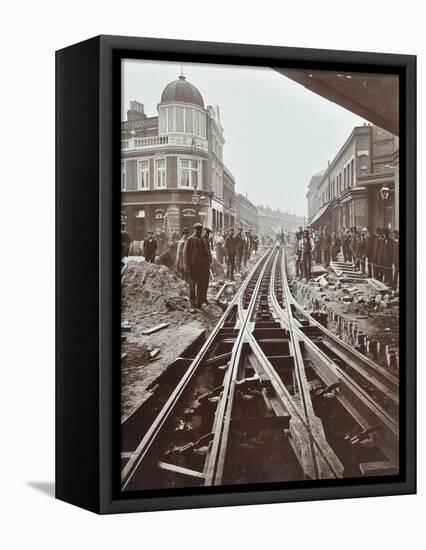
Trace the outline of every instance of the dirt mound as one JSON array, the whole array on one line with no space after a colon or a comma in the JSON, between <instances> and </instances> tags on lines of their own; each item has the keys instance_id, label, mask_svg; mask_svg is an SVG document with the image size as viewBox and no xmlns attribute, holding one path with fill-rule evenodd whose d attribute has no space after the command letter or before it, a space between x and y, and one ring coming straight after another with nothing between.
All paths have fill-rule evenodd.
<instances>
[{"instance_id":1,"label":"dirt mound","mask_svg":"<svg viewBox=\"0 0 426 550\"><path fill-rule=\"evenodd\" d=\"M121 320L126 328L122 333L122 352L125 356L122 361L122 414L124 419L146 398L146 388L172 364L176 357L204 331L207 336L223 313L218 306L211 304L196 313L189 313L189 286L166 266L139 261L130 260L123 274L122 284ZM145 330L165 323L169 325L149 335L142 334ZM154 361L150 357L149 353L156 348L160 350Z\"/></svg>"},{"instance_id":2,"label":"dirt mound","mask_svg":"<svg viewBox=\"0 0 426 550\"><path fill-rule=\"evenodd\" d=\"M173 273L170 269L163 265L159 265L143 262L132 262L130 261L124 274L122 282L122 310L123 314L128 314L137 311L145 316L149 315L153 313L181 310L187 307L189 293L187 284Z\"/></svg>"}]
</instances>

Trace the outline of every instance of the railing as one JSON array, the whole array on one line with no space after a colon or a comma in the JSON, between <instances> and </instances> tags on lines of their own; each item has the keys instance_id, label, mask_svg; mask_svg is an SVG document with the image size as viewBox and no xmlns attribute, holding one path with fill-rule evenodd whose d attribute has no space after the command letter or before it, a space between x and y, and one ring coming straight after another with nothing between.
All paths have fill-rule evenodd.
<instances>
[{"instance_id":1,"label":"railing","mask_svg":"<svg viewBox=\"0 0 426 550\"><path fill-rule=\"evenodd\" d=\"M200 150L207 151L208 149L207 140L199 138L194 138L191 136L152 136L154 137L137 138L133 138L121 141L121 149L126 151L156 148L171 146L189 147L193 150Z\"/></svg>"}]
</instances>

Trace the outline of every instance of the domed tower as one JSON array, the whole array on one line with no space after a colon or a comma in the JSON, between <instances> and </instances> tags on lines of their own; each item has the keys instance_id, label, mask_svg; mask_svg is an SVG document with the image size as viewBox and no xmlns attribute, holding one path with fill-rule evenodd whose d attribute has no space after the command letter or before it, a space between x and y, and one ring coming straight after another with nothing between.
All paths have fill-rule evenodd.
<instances>
[{"instance_id":1,"label":"domed tower","mask_svg":"<svg viewBox=\"0 0 426 550\"><path fill-rule=\"evenodd\" d=\"M159 135L181 134L192 135L190 136L206 139L207 135L206 130L206 113L202 96L196 87L186 80L185 76L181 75L178 79L168 84L165 88L161 97L161 101L158 106L159 118Z\"/></svg>"}]
</instances>

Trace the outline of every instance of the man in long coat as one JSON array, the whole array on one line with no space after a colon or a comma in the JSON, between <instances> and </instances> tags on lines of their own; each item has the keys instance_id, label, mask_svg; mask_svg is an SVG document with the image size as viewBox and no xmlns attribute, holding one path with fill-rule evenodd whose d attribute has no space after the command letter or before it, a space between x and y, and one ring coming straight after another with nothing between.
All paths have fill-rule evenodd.
<instances>
[{"instance_id":1,"label":"man in long coat","mask_svg":"<svg viewBox=\"0 0 426 550\"><path fill-rule=\"evenodd\" d=\"M209 270L210 265L209 256L209 251L206 242L202 236L202 223L194 223L194 232L187 240L184 247L184 261L185 275L187 278L189 285L190 313L195 312L195 308L200 309L203 301L205 278L205 272Z\"/></svg>"},{"instance_id":2,"label":"man in long coat","mask_svg":"<svg viewBox=\"0 0 426 550\"><path fill-rule=\"evenodd\" d=\"M152 231L148 231L148 237L144 240L143 249L143 254L145 258L145 262L146 261L150 263L155 263L155 259L157 250L157 242L154 237Z\"/></svg>"},{"instance_id":3,"label":"man in long coat","mask_svg":"<svg viewBox=\"0 0 426 550\"><path fill-rule=\"evenodd\" d=\"M241 266L243 257L244 249L244 237L242 233L242 228L238 228L238 230L237 234L235 238L236 258L236 265L235 267L238 274L241 270Z\"/></svg>"},{"instance_id":4,"label":"man in long coat","mask_svg":"<svg viewBox=\"0 0 426 550\"><path fill-rule=\"evenodd\" d=\"M235 260L236 254L236 248L235 239L233 235L233 228L230 228L227 235L225 239L225 243L224 247L226 258L227 267L226 276L227 280L233 281L234 279Z\"/></svg>"}]
</instances>

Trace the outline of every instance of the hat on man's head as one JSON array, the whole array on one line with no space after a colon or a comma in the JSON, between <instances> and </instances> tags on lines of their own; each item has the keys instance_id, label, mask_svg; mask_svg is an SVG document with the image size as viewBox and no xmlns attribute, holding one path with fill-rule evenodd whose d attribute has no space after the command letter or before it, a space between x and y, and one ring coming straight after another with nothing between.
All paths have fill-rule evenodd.
<instances>
[{"instance_id":1,"label":"hat on man's head","mask_svg":"<svg viewBox=\"0 0 426 550\"><path fill-rule=\"evenodd\" d=\"M208 227L206 227L204 228L205 232L210 233L213 231Z\"/></svg>"},{"instance_id":2,"label":"hat on man's head","mask_svg":"<svg viewBox=\"0 0 426 550\"><path fill-rule=\"evenodd\" d=\"M199 222L196 222L193 226L194 229L201 228L204 226Z\"/></svg>"}]
</instances>

